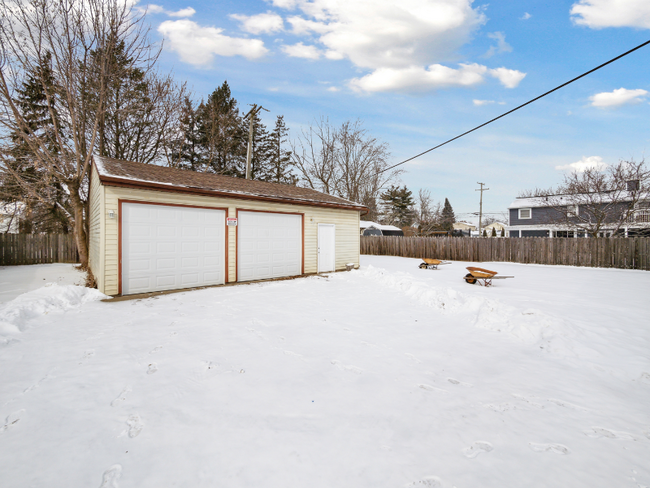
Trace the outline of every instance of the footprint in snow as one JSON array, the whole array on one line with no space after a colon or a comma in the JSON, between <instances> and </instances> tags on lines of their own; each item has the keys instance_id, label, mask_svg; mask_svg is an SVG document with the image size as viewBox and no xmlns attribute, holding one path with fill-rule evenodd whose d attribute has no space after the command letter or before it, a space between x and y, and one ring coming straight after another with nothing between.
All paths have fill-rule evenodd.
<instances>
[{"instance_id":1,"label":"footprint in snow","mask_svg":"<svg viewBox=\"0 0 650 488\"><path fill-rule=\"evenodd\" d=\"M439 388L426 384L419 384L418 387L427 391L434 391L443 393L447 393L447 390L446 390Z\"/></svg>"},{"instance_id":2,"label":"footprint in snow","mask_svg":"<svg viewBox=\"0 0 650 488\"><path fill-rule=\"evenodd\" d=\"M147 374L150 375L155 373L158 371L157 364L155 363L150 363L148 366Z\"/></svg>"},{"instance_id":3,"label":"footprint in snow","mask_svg":"<svg viewBox=\"0 0 650 488\"><path fill-rule=\"evenodd\" d=\"M529 442L529 446L533 451L538 452L545 452L549 451L557 454L566 455L571 454L569 448L561 444L541 444Z\"/></svg>"},{"instance_id":4,"label":"footprint in snow","mask_svg":"<svg viewBox=\"0 0 650 488\"><path fill-rule=\"evenodd\" d=\"M442 481L439 477L435 476L428 476L421 479L408 484L404 486L404 488L417 487L423 487L438 488L442 487Z\"/></svg>"},{"instance_id":5,"label":"footprint in snow","mask_svg":"<svg viewBox=\"0 0 650 488\"><path fill-rule=\"evenodd\" d=\"M284 354L290 356L294 357L302 361L305 361L302 355L299 354L291 351L285 350L284 349Z\"/></svg>"},{"instance_id":6,"label":"footprint in snow","mask_svg":"<svg viewBox=\"0 0 650 488\"><path fill-rule=\"evenodd\" d=\"M95 354L95 353L94 349L90 349L86 351L85 351L82 359L86 359L94 356Z\"/></svg>"},{"instance_id":7,"label":"footprint in snow","mask_svg":"<svg viewBox=\"0 0 650 488\"><path fill-rule=\"evenodd\" d=\"M0 429L0 434L3 433L18 423L21 419L26 410L22 409L17 411L13 412L6 417L4 425Z\"/></svg>"},{"instance_id":8,"label":"footprint in snow","mask_svg":"<svg viewBox=\"0 0 650 488\"><path fill-rule=\"evenodd\" d=\"M126 394L132 391L130 387L126 386L121 392L111 403L111 407L115 407L119 405L126 400Z\"/></svg>"},{"instance_id":9,"label":"footprint in snow","mask_svg":"<svg viewBox=\"0 0 650 488\"><path fill-rule=\"evenodd\" d=\"M121 476L122 468L121 464L115 464L103 473L102 479L102 483L99 488L119 488L118 482Z\"/></svg>"},{"instance_id":10,"label":"footprint in snow","mask_svg":"<svg viewBox=\"0 0 650 488\"><path fill-rule=\"evenodd\" d=\"M157 346L148 353L150 354L154 354L161 350L163 347L164 346L161 345Z\"/></svg>"},{"instance_id":11,"label":"footprint in snow","mask_svg":"<svg viewBox=\"0 0 650 488\"><path fill-rule=\"evenodd\" d=\"M480 454L484 452L490 452L494 449L491 443L484 441L475 441L472 445L462 450L464 454L467 458L472 459L476 457Z\"/></svg>"},{"instance_id":12,"label":"footprint in snow","mask_svg":"<svg viewBox=\"0 0 650 488\"><path fill-rule=\"evenodd\" d=\"M137 414L134 414L129 416L126 422L127 426L129 427L128 432L128 436L131 438L137 437L143 429L143 424L140 418Z\"/></svg>"},{"instance_id":13,"label":"footprint in snow","mask_svg":"<svg viewBox=\"0 0 650 488\"><path fill-rule=\"evenodd\" d=\"M599 438L604 437L613 439L630 440L636 440L636 438L631 434L625 432L615 431L600 427L592 427L591 429L585 432L586 435L593 438Z\"/></svg>"},{"instance_id":14,"label":"footprint in snow","mask_svg":"<svg viewBox=\"0 0 650 488\"><path fill-rule=\"evenodd\" d=\"M331 363L332 364L338 368L339 370L348 371L358 374L362 374L363 370L362 369L352 365L345 365L340 362L341 361L336 360L332 360Z\"/></svg>"},{"instance_id":15,"label":"footprint in snow","mask_svg":"<svg viewBox=\"0 0 650 488\"><path fill-rule=\"evenodd\" d=\"M466 387L472 387L473 385L468 383L462 382L453 378L448 378L447 381L455 385L458 385Z\"/></svg>"},{"instance_id":16,"label":"footprint in snow","mask_svg":"<svg viewBox=\"0 0 650 488\"><path fill-rule=\"evenodd\" d=\"M581 411L587 412L589 410L588 409L562 400L551 398L549 398L548 401L562 407L568 408Z\"/></svg>"}]
</instances>

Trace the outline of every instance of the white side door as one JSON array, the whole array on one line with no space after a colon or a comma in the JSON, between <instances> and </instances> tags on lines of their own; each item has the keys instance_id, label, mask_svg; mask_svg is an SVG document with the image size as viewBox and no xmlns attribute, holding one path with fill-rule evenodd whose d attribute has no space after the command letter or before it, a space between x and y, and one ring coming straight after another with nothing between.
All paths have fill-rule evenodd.
<instances>
[{"instance_id":1,"label":"white side door","mask_svg":"<svg viewBox=\"0 0 650 488\"><path fill-rule=\"evenodd\" d=\"M209 209L148 204L124 203L121 210L122 234L122 295L221 284L225 283L225 211Z\"/></svg>"},{"instance_id":2,"label":"white side door","mask_svg":"<svg viewBox=\"0 0 650 488\"><path fill-rule=\"evenodd\" d=\"M264 212L244 211L238 211L237 241L237 281L248 281L300 275L302 271L302 215Z\"/></svg>"},{"instance_id":3,"label":"white side door","mask_svg":"<svg viewBox=\"0 0 650 488\"><path fill-rule=\"evenodd\" d=\"M335 271L335 224L318 224L318 273L325 272Z\"/></svg>"}]
</instances>

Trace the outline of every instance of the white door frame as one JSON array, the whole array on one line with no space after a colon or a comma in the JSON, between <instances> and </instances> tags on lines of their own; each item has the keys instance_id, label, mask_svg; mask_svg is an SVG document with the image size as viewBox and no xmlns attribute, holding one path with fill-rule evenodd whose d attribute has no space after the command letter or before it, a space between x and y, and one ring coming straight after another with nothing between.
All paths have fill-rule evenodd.
<instances>
[{"instance_id":1,"label":"white door frame","mask_svg":"<svg viewBox=\"0 0 650 488\"><path fill-rule=\"evenodd\" d=\"M323 224L319 223L318 227L317 246L318 244L317 257L318 264L317 262L318 273L335 271L336 255L336 228L335 224ZM324 244L325 234L321 234L321 228L332 228L332 237L330 242L332 255L331 263L324 263L322 257L321 248Z\"/></svg>"}]
</instances>

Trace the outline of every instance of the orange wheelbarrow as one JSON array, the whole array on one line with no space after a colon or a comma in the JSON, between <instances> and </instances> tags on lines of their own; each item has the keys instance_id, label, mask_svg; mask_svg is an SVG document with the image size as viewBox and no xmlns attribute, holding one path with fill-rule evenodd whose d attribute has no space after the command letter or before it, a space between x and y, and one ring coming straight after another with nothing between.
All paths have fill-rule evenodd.
<instances>
[{"instance_id":1,"label":"orange wheelbarrow","mask_svg":"<svg viewBox=\"0 0 650 488\"><path fill-rule=\"evenodd\" d=\"M470 272L462 278L469 284L477 284L487 287L492 285L492 280L497 279L515 278L512 276L503 276L505 275L497 276L498 272L476 267L468 267L465 268Z\"/></svg>"},{"instance_id":2,"label":"orange wheelbarrow","mask_svg":"<svg viewBox=\"0 0 650 488\"><path fill-rule=\"evenodd\" d=\"M422 258L423 262L424 263L420 263L419 268L424 269L433 269L437 270L439 265L451 264L451 262L449 261L444 261L437 259L426 258Z\"/></svg>"}]
</instances>

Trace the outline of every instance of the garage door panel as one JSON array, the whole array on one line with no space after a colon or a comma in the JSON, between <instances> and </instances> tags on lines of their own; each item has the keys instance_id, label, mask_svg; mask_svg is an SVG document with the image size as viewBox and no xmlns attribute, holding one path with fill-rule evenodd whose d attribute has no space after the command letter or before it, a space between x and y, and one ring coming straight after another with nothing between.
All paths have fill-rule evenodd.
<instances>
[{"instance_id":1,"label":"garage door panel","mask_svg":"<svg viewBox=\"0 0 650 488\"><path fill-rule=\"evenodd\" d=\"M238 280L243 281L300 275L302 266L302 215L241 211L238 214L238 243L237 248Z\"/></svg>"},{"instance_id":2,"label":"garage door panel","mask_svg":"<svg viewBox=\"0 0 650 488\"><path fill-rule=\"evenodd\" d=\"M145 224L137 224L135 225L131 224L127 226L127 229L130 233L132 237L150 237L152 234L152 230L150 226Z\"/></svg>"},{"instance_id":3,"label":"garage door panel","mask_svg":"<svg viewBox=\"0 0 650 488\"><path fill-rule=\"evenodd\" d=\"M156 234L154 234L158 237L174 237L176 236L178 231L177 227L168 225L159 225L156 229Z\"/></svg>"},{"instance_id":4,"label":"garage door panel","mask_svg":"<svg viewBox=\"0 0 650 488\"><path fill-rule=\"evenodd\" d=\"M183 226L182 229L181 235L185 238L198 238L201 234L201 229L197 226L187 227L189 226Z\"/></svg>"},{"instance_id":5,"label":"garage door panel","mask_svg":"<svg viewBox=\"0 0 650 488\"><path fill-rule=\"evenodd\" d=\"M156 277L156 285L160 287L174 286L176 283L176 276L174 275L160 275Z\"/></svg>"},{"instance_id":6,"label":"garage door panel","mask_svg":"<svg viewBox=\"0 0 650 488\"><path fill-rule=\"evenodd\" d=\"M123 203L122 208L122 294L128 294L225 283L225 211L218 210L129 203Z\"/></svg>"},{"instance_id":7,"label":"garage door panel","mask_svg":"<svg viewBox=\"0 0 650 488\"><path fill-rule=\"evenodd\" d=\"M168 242L159 242L155 243L155 246L156 252L160 254L165 253L175 253L177 249L177 245L175 242L171 242L167 241ZM150 244L149 247L151 248Z\"/></svg>"}]
</instances>

